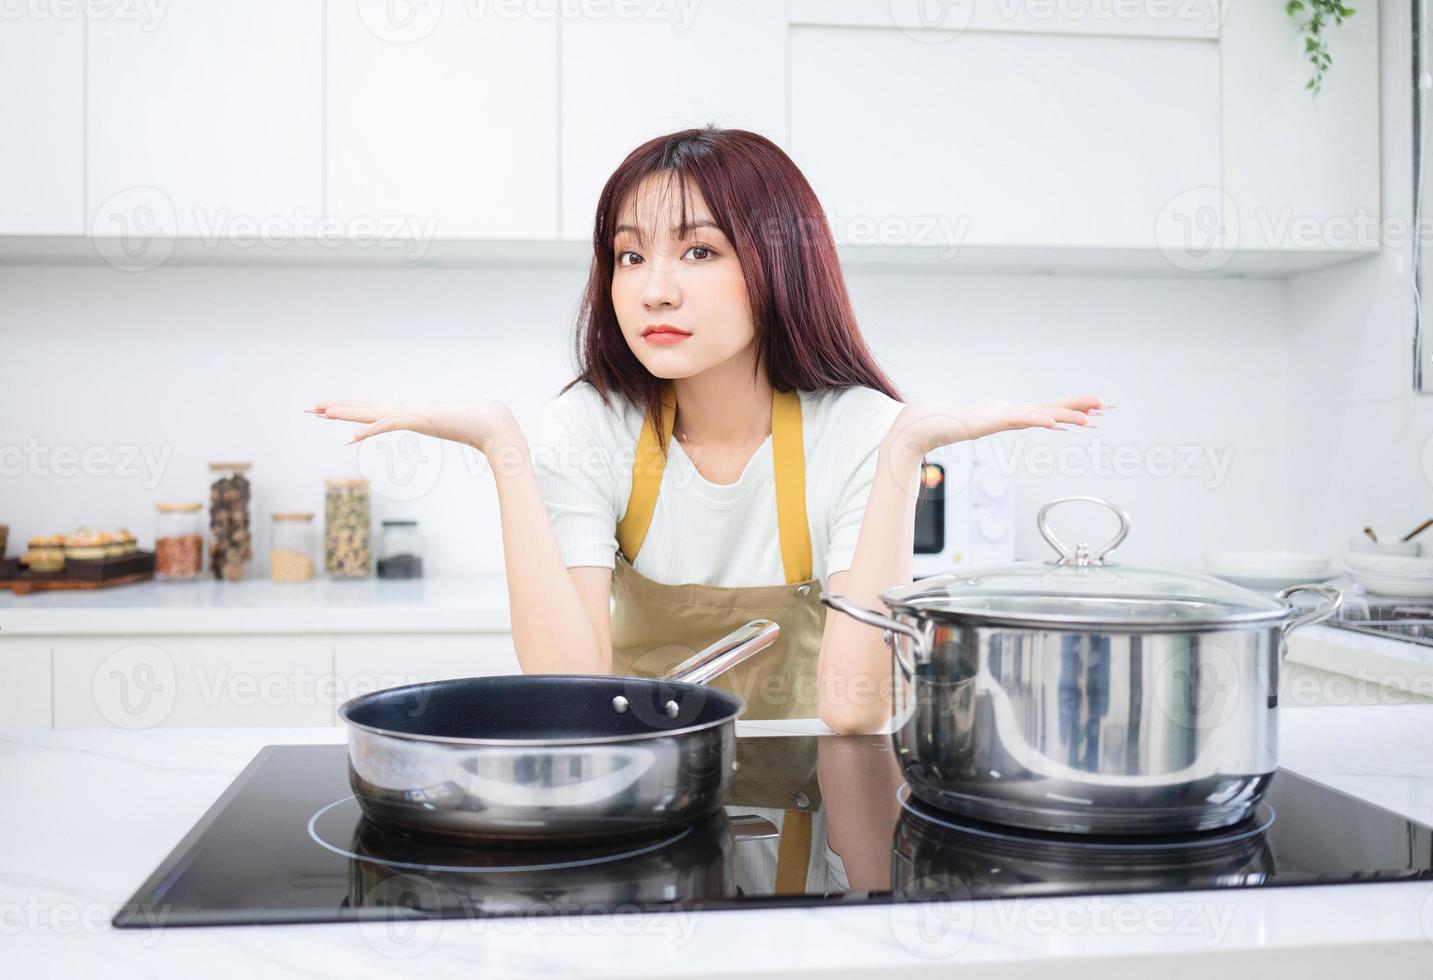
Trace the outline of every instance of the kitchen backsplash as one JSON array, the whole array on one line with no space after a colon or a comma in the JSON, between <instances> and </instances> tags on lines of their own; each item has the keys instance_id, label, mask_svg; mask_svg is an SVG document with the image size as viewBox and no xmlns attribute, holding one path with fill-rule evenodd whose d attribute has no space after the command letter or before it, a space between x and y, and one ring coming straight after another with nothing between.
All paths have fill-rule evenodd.
<instances>
[{"instance_id":1,"label":"kitchen backsplash","mask_svg":"<svg viewBox=\"0 0 1433 980\"><path fill-rule=\"evenodd\" d=\"M0 520L12 524L11 542L81 524L129 527L150 544L156 500L205 499L209 460L252 460L258 573L263 574L270 511L321 509L324 477L364 475L374 483L374 518L416 517L427 541L429 575L499 572L504 568L493 479L477 454L397 434L345 448L352 425L318 420L300 411L322 397L504 398L531 434L543 406L572 375L572 321L584 274L578 269L167 267L143 273L53 264L0 268L0 326L8 382L0 428ZM1093 431L1002 433L995 457L1012 476L1017 497L1016 557L1046 557L1033 514L1046 499L1089 492L1122 504L1133 516L1133 531L1118 553L1127 560L1194 563L1208 547L1299 546L1289 515L1288 288L1284 281L853 272L848 280L866 338L907 398L1041 400L1092 391L1119 407ZM1108 516L1066 507L1069 536L1107 537Z\"/></svg>"}]
</instances>

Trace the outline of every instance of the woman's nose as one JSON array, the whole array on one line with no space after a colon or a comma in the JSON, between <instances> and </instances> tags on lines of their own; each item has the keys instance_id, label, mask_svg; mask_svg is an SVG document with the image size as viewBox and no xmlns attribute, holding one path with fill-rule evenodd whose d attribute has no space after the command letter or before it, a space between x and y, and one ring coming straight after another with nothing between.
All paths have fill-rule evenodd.
<instances>
[{"instance_id":1,"label":"woman's nose","mask_svg":"<svg viewBox=\"0 0 1433 980\"><path fill-rule=\"evenodd\" d=\"M659 269L654 266L649 266L648 274L641 293L642 302L647 308L668 307L676 305L681 300L675 277L670 270Z\"/></svg>"}]
</instances>

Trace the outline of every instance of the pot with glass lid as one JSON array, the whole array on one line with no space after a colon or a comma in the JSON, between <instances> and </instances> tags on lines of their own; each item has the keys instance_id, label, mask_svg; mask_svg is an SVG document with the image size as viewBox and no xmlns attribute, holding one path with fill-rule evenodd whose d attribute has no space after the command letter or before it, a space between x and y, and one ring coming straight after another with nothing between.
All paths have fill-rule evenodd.
<instances>
[{"instance_id":1,"label":"pot with glass lid","mask_svg":"<svg viewBox=\"0 0 1433 980\"><path fill-rule=\"evenodd\" d=\"M1048 832L1137 834L1204 831L1250 817L1277 770L1277 712L1280 665L1290 631L1332 616L1343 600L1338 589L1318 584L1295 585L1266 595L1196 572L1123 564L1106 556L1129 534L1130 518L1122 509L1096 497L1075 496L1050 501L1038 511L1037 526L1059 557L951 571L881 592L889 616L865 609L835 594L822 593L824 604L883 630L892 649L896 723L892 739L912 794L929 805L965 817ZM1083 541L1072 553L1054 534L1046 518L1051 507L1084 500L1111 508L1121 523L1114 537L1092 553ZM1317 598L1311 606L1294 601L1298 592Z\"/></svg>"}]
</instances>

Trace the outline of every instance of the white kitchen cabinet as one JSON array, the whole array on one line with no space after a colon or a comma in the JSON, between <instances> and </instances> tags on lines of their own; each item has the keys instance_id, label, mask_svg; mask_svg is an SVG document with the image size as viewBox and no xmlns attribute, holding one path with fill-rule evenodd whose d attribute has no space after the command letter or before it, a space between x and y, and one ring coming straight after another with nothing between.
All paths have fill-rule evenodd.
<instances>
[{"instance_id":1,"label":"white kitchen cabinet","mask_svg":"<svg viewBox=\"0 0 1433 980\"><path fill-rule=\"evenodd\" d=\"M1219 48L1215 40L968 31L934 44L893 28L834 28L796 25L791 28L791 151L823 202L838 241L850 245L936 246L953 260L962 246L1153 250L1176 242L1165 218L1170 202L1189 189L1219 184Z\"/></svg>"},{"instance_id":2,"label":"white kitchen cabinet","mask_svg":"<svg viewBox=\"0 0 1433 980\"><path fill-rule=\"evenodd\" d=\"M335 672L347 697L407 684L450 678L521 673L509 633L436 636L390 635L341 636L335 641Z\"/></svg>"},{"instance_id":3,"label":"white kitchen cabinet","mask_svg":"<svg viewBox=\"0 0 1433 980\"><path fill-rule=\"evenodd\" d=\"M231 635L166 633L12 638L0 643L0 728L128 728L318 726L337 724L337 707L349 698L378 689L436 679L521 672L508 632L482 633L251 634Z\"/></svg>"},{"instance_id":4,"label":"white kitchen cabinet","mask_svg":"<svg viewBox=\"0 0 1433 980\"><path fill-rule=\"evenodd\" d=\"M1358 3L1356 15L1324 31L1332 63L1326 73L1320 95L1314 96L1304 87L1312 71L1303 51L1304 39L1280 3L1231 3L1221 36L1224 187L1234 219L1225 230L1241 247L1294 251L1332 250L1362 252L1377 251L1380 209L1379 4Z\"/></svg>"},{"instance_id":5,"label":"white kitchen cabinet","mask_svg":"<svg viewBox=\"0 0 1433 980\"><path fill-rule=\"evenodd\" d=\"M88 230L95 237L128 239L136 250L146 238L180 235L204 238L252 255L266 241L290 239L322 215L322 0L251 0L230 4L179 0L156 7L156 18L90 17L87 50Z\"/></svg>"},{"instance_id":6,"label":"white kitchen cabinet","mask_svg":"<svg viewBox=\"0 0 1433 980\"><path fill-rule=\"evenodd\" d=\"M939 43L941 36L967 32L1006 32L1097 35L1132 37L1217 38L1221 14L1229 0L1168 0L1161 2L1110 0L958 0L934 3L929 0L787 0L788 18L794 24L889 28L921 34L926 42Z\"/></svg>"},{"instance_id":7,"label":"white kitchen cabinet","mask_svg":"<svg viewBox=\"0 0 1433 980\"><path fill-rule=\"evenodd\" d=\"M77 235L83 233L84 97L84 24L77 7L63 17L61 7L17 5L0 15L0 133L4 133L5 149L0 152L0 235Z\"/></svg>"},{"instance_id":8,"label":"white kitchen cabinet","mask_svg":"<svg viewBox=\"0 0 1433 980\"><path fill-rule=\"evenodd\" d=\"M458 3L383 4L350 2L327 4L327 211L356 241L371 224L393 228L404 241L426 241L432 238L551 239L557 235L557 20L525 10L510 17L510 5Z\"/></svg>"},{"instance_id":9,"label":"white kitchen cabinet","mask_svg":"<svg viewBox=\"0 0 1433 980\"><path fill-rule=\"evenodd\" d=\"M786 24L783 4L762 0L732 0L718 4L654 4L632 7L628 15L618 15L621 5L605 8L610 15L567 19L562 24L561 159L562 238L590 241L597 199L604 183L629 152L652 137L709 123L754 131L785 147L786 139Z\"/></svg>"},{"instance_id":10,"label":"white kitchen cabinet","mask_svg":"<svg viewBox=\"0 0 1433 980\"><path fill-rule=\"evenodd\" d=\"M200 635L57 637L53 642L55 700L54 725L56 729L114 728L133 729L192 727L317 726L330 724L338 691L332 671L332 640L326 636L204 636Z\"/></svg>"},{"instance_id":11,"label":"white kitchen cabinet","mask_svg":"<svg viewBox=\"0 0 1433 980\"><path fill-rule=\"evenodd\" d=\"M51 644L49 640L32 638L0 638L0 731L46 729L52 727Z\"/></svg>"}]
</instances>

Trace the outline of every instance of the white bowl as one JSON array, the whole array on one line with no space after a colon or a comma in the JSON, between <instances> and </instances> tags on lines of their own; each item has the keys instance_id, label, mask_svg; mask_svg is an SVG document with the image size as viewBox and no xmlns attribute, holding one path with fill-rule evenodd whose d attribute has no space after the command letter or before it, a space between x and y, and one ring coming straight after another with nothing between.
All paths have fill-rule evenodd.
<instances>
[{"instance_id":1,"label":"white bowl","mask_svg":"<svg viewBox=\"0 0 1433 980\"><path fill-rule=\"evenodd\" d=\"M1389 555L1418 556L1420 552L1420 543L1416 541L1403 542L1399 541L1383 542L1374 542L1363 535L1350 538L1348 546L1350 551L1366 553Z\"/></svg>"},{"instance_id":2,"label":"white bowl","mask_svg":"<svg viewBox=\"0 0 1433 980\"><path fill-rule=\"evenodd\" d=\"M1414 579L1433 578L1433 558L1414 557L1410 556L1351 552L1343 555L1343 561L1350 569L1363 571L1382 576Z\"/></svg>"},{"instance_id":3,"label":"white bowl","mask_svg":"<svg viewBox=\"0 0 1433 980\"><path fill-rule=\"evenodd\" d=\"M1405 598L1433 598L1433 579L1411 579L1378 575L1354 569L1350 571L1350 576L1370 593Z\"/></svg>"},{"instance_id":4,"label":"white bowl","mask_svg":"<svg viewBox=\"0 0 1433 980\"><path fill-rule=\"evenodd\" d=\"M1253 578L1258 577L1289 577L1320 576L1327 572L1331 561L1329 556L1315 553L1280 550L1236 550L1205 553L1203 560L1206 567L1216 575Z\"/></svg>"}]
</instances>

